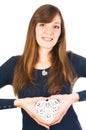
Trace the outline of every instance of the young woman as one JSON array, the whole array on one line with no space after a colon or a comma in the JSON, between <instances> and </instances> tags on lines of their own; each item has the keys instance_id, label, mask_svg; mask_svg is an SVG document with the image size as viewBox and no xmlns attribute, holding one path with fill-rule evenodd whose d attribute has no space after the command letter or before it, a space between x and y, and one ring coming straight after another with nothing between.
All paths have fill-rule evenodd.
<instances>
[{"instance_id":1,"label":"young woman","mask_svg":"<svg viewBox=\"0 0 86 130\"><path fill-rule=\"evenodd\" d=\"M52 5L47 4L38 8L32 17L29 25L24 50L22 55L18 56L14 56L12 57L0 67L0 87L2 87L9 84L13 86L14 92L18 97L18 99L0 99L0 109L5 109L9 108L20 107L22 111L23 119L23 126L22 130L47 130L45 129L54 130L82 130L76 114L72 106L74 102L86 100L86 90L75 93L72 93L72 89L75 82L79 77L86 77L86 58L83 57L78 55L71 52L67 52L66 49L66 43L65 30L64 21L61 13L59 9L56 7ZM46 98L49 102L49 100L58 100L60 104L59 109L54 118L54 119L49 122L46 121L41 118L36 109L36 104L38 101L43 102L41 101L46 101L47 103Z\"/></svg>"}]
</instances>

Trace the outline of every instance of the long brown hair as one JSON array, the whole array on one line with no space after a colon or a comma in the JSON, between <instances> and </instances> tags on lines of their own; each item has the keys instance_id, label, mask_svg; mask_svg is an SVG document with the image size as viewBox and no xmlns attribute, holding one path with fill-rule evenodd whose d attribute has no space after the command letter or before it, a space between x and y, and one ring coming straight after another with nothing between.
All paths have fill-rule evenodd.
<instances>
[{"instance_id":1,"label":"long brown hair","mask_svg":"<svg viewBox=\"0 0 86 130\"><path fill-rule=\"evenodd\" d=\"M54 47L51 52L52 57L51 60L51 69L48 80L49 88L49 92L52 94L54 94L60 90L61 90L62 86L66 80L71 84L72 84L74 78L70 66L67 56L66 47L65 29L64 22L62 15L59 9L56 7L52 5L48 4L44 5L43 5L38 8L33 15L30 21L27 33L26 41L25 46L23 53L20 57L17 65L16 65L13 82L14 89L14 93L17 94L18 94L19 90L23 87L24 87L25 84L29 83L33 83L33 69L37 61L38 53L38 46L36 41L35 30L36 26L38 22L47 23L51 22L52 20L55 16L57 14L60 16L61 20L61 33L59 39Z\"/></svg>"}]
</instances>

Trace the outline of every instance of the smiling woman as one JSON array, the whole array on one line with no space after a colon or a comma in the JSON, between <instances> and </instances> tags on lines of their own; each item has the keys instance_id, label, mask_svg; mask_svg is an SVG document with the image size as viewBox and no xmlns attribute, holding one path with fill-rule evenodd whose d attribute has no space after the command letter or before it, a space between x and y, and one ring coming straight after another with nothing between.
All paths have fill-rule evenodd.
<instances>
[{"instance_id":1,"label":"smiling woman","mask_svg":"<svg viewBox=\"0 0 86 130\"><path fill-rule=\"evenodd\" d=\"M39 46L48 49L46 48L52 49L52 47L54 47L59 38L61 31L61 19L59 15L57 13L56 17L55 15L52 21L53 22L47 23L38 23L36 27L36 36L37 42Z\"/></svg>"},{"instance_id":2,"label":"smiling woman","mask_svg":"<svg viewBox=\"0 0 86 130\"><path fill-rule=\"evenodd\" d=\"M39 47L38 50L39 48L39 53L40 53L38 61L40 61L36 63L35 68L41 68L39 69L45 68L43 69L50 67L51 65L50 58L49 60L48 55L46 58L46 55L50 52L57 42L61 33L61 19L59 15L57 14L55 15L52 21L53 22L47 21L48 22L50 23L37 23L36 28L36 40ZM45 18L43 22L45 22L46 20ZM59 42L58 43L59 45Z\"/></svg>"},{"instance_id":3,"label":"smiling woman","mask_svg":"<svg viewBox=\"0 0 86 130\"><path fill-rule=\"evenodd\" d=\"M76 113L73 108L73 105L75 102L84 101L86 100L86 88L85 90L73 93L72 92L76 79L80 78L81 77L86 77L86 58L72 52L66 50L66 44L65 27L63 18L61 12L58 7L55 6L50 4L43 4L45 5L40 6L34 13L30 21L28 29L27 34L24 50L22 54L20 55L13 56L6 61L0 68L0 88L1 88L7 85L12 85L14 93L17 97L17 99L0 99L0 109L6 109L19 107L20 109L21 107L23 120L22 130L47 130L45 129L54 130L82 130L81 126L79 122L78 117ZM45 107L45 111L52 109L51 114L54 108L55 118L47 122L44 118L41 118L37 108L40 104L42 104L40 108ZM59 107L58 112L55 108L56 106L57 107L57 100L59 103ZM45 112L45 118L49 116L50 117L49 112L47 116ZM46 102L45 104L43 103Z\"/></svg>"}]
</instances>

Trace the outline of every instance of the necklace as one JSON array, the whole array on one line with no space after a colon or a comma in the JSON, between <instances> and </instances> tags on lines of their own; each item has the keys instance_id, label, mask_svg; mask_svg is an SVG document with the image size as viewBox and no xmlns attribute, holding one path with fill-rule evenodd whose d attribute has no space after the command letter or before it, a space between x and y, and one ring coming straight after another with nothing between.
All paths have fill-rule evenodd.
<instances>
[{"instance_id":1,"label":"necklace","mask_svg":"<svg viewBox=\"0 0 86 130\"><path fill-rule=\"evenodd\" d=\"M48 75L48 73L45 69L43 70L42 71L42 76L44 76Z\"/></svg>"}]
</instances>

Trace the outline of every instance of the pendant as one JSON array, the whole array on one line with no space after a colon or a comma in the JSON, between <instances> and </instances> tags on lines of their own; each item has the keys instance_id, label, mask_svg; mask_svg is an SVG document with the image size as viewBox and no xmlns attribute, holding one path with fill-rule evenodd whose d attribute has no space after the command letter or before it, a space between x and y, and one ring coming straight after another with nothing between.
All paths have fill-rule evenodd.
<instances>
[{"instance_id":1,"label":"pendant","mask_svg":"<svg viewBox=\"0 0 86 130\"><path fill-rule=\"evenodd\" d=\"M48 75L48 72L44 70L42 72L42 76L44 76Z\"/></svg>"}]
</instances>

